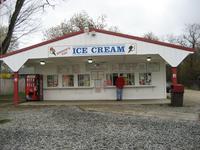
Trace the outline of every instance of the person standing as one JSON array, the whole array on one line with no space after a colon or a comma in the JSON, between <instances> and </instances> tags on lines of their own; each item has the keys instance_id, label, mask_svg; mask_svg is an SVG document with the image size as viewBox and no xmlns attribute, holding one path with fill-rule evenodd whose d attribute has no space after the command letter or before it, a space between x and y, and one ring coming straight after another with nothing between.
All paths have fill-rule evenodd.
<instances>
[{"instance_id":1,"label":"person standing","mask_svg":"<svg viewBox=\"0 0 200 150\"><path fill-rule=\"evenodd\" d=\"M118 101L122 100L123 88L125 84L125 81L121 73L120 75L116 80L116 84L115 82L116 86L116 90L117 100Z\"/></svg>"}]
</instances>

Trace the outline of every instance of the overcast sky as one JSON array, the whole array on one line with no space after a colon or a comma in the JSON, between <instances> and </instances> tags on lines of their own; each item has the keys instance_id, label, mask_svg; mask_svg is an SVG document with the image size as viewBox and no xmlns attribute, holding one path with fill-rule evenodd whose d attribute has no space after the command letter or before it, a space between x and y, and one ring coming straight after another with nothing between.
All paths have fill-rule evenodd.
<instances>
[{"instance_id":1,"label":"overcast sky","mask_svg":"<svg viewBox=\"0 0 200 150\"><path fill-rule=\"evenodd\" d=\"M56 0L57 4L55 9L48 9L42 17L42 26L41 30L60 24L61 21L67 20L73 15L78 12L85 11L94 19L103 14L107 16L107 21L106 21L109 26L117 26L122 33L129 34L137 36L141 36L145 33L152 32L161 37L168 34L173 34L177 35L183 33L183 31L185 24L200 23L200 0L66 0L64 1L60 0ZM31 44L35 44L42 41L43 36L40 31L36 34L30 35L29 38L26 38L21 46L27 46Z\"/></svg>"}]
</instances>

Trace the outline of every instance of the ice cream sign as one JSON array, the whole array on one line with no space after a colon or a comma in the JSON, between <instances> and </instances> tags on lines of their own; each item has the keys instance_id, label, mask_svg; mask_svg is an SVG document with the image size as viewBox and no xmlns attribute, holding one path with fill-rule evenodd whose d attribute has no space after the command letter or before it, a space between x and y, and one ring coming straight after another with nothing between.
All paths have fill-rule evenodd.
<instances>
[{"instance_id":1,"label":"ice cream sign","mask_svg":"<svg viewBox=\"0 0 200 150\"><path fill-rule=\"evenodd\" d=\"M55 46L49 47L49 51L48 56L51 57L60 57L77 56L90 56L107 55L123 55L136 54L137 47L136 43L131 43L133 44L126 44L108 45L103 45L85 46Z\"/></svg>"}]
</instances>

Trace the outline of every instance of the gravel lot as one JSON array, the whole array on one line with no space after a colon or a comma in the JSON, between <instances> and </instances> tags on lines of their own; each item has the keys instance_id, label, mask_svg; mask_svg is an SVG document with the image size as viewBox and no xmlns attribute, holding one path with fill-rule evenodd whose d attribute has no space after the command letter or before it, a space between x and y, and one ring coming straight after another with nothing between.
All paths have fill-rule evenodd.
<instances>
[{"instance_id":1,"label":"gravel lot","mask_svg":"<svg viewBox=\"0 0 200 150\"><path fill-rule=\"evenodd\" d=\"M0 124L0 150L8 150L12 149L16 150L57 149L82 149L86 150L93 149L95 150L100 149L123 150L138 149L138 150L142 149L155 150L160 149L165 150L174 149L172 150L180 149L191 150L189 149L200 150L200 121L187 121L162 119L151 117L147 117L128 115L124 115L91 111L84 111L78 107L54 106L49 107L25 108L24 107L14 108L5 108L1 109L1 117L3 117L10 120L10 122Z\"/></svg>"}]
</instances>

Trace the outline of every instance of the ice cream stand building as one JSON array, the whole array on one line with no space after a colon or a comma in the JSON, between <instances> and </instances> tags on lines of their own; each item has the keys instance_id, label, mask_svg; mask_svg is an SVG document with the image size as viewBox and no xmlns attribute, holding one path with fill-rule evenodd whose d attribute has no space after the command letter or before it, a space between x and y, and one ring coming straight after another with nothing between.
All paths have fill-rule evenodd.
<instances>
[{"instance_id":1,"label":"ice cream stand building","mask_svg":"<svg viewBox=\"0 0 200 150\"><path fill-rule=\"evenodd\" d=\"M27 75L26 82L27 88L31 86L31 81L36 82L41 86L35 86L31 91L39 91L40 95L41 96L35 99L53 100L116 100L115 81L119 74L123 74L126 84L124 88L123 98L127 100L142 99L166 99L166 64L169 64L172 68L172 82L177 84L176 73L176 67L190 54L195 50L189 48L166 43L133 36L104 30L94 29L89 29L91 30L80 31L72 33L25 48L5 54L0 56L0 59L11 68L14 73L14 99L16 103L18 100L18 74L24 69Z\"/></svg>"}]
</instances>

